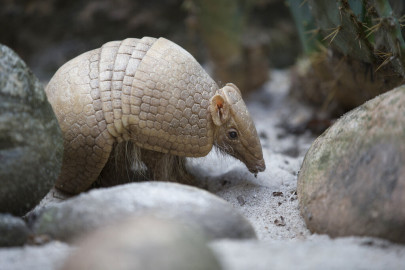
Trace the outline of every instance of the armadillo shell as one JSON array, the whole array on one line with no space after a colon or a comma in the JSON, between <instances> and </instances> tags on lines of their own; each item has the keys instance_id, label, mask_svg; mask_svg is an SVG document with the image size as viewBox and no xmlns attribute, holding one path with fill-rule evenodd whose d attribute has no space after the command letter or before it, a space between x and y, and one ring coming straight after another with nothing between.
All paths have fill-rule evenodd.
<instances>
[{"instance_id":1,"label":"armadillo shell","mask_svg":"<svg viewBox=\"0 0 405 270\"><path fill-rule=\"evenodd\" d=\"M62 129L67 133L77 122L82 130L82 124L87 124L90 129L98 125L99 134L105 132L105 127L111 135L120 139L130 139L138 146L146 149L183 156L202 156L208 153L212 145L212 130L207 111L209 100L218 88L216 84L192 56L178 45L166 39L145 37L141 39L129 38L122 41L115 41L104 44L101 48L83 54L70 61L61 67L49 84L47 93L51 103L60 105L54 106L56 111L69 125ZM85 134L77 130L76 135Z\"/></svg>"}]
</instances>

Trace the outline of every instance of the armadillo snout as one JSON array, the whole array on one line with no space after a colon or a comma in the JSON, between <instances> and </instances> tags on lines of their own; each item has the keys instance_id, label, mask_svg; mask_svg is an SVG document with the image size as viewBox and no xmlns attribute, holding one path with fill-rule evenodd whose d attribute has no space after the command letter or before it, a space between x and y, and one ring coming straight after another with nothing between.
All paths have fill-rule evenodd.
<instances>
[{"instance_id":1,"label":"armadillo snout","mask_svg":"<svg viewBox=\"0 0 405 270\"><path fill-rule=\"evenodd\" d=\"M263 172L266 168L265 164L264 159L262 159L260 160L251 166L248 166L249 171L254 174L257 174L259 172Z\"/></svg>"}]
</instances>

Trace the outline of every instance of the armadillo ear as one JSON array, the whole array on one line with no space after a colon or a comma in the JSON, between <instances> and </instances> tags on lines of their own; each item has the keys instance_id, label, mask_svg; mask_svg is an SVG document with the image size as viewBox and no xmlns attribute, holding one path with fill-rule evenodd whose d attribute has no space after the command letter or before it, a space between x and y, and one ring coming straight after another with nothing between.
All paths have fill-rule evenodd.
<instances>
[{"instance_id":1,"label":"armadillo ear","mask_svg":"<svg viewBox=\"0 0 405 270\"><path fill-rule=\"evenodd\" d=\"M235 84L231 83L227 83L226 86L232 87L235 91L239 93L239 95L241 95L241 91L239 89Z\"/></svg>"},{"instance_id":2,"label":"armadillo ear","mask_svg":"<svg viewBox=\"0 0 405 270\"><path fill-rule=\"evenodd\" d=\"M220 126L226 122L229 118L230 115L229 110L229 105L223 97L222 95L218 94L216 94L211 98L210 103L210 110L212 118L213 121L215 125Z\"/></svg>"}]
</instances>

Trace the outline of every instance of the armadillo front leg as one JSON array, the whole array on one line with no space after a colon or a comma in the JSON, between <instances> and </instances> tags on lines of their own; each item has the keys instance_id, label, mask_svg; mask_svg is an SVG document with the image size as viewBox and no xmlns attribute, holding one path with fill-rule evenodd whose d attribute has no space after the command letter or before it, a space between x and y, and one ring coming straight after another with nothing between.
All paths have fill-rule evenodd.
<instances>
[{"instance_id":1,"label":"armadillo front leg","mask_svg":"<svg viewBox=\"0 0 405 270\"><path fill-rule=\"evenodd\" d=\"M194 177L188 173L185 166L186 159L187 158L158 152L142 149L140 154L143 162L147 168L148 176L149 180L156 180L165 181L178 182L186 184L194 184Z\"/></svg>"},{"instance_id":2,"label":"armadillo front leg","mask_svg":"<svg viewBox=\"0 0 405 270\"><path fill-rule=\"evenodd\" d=\"M140 149L133 144L133 143L129 141L125 141L120 143L114 144L113 149L107 163L105 165L96 181L91 187L106 187L133 182L140 181L144 181L149 180L147 176L141 161L139 159Z\"/></svg>"}]
</instances>

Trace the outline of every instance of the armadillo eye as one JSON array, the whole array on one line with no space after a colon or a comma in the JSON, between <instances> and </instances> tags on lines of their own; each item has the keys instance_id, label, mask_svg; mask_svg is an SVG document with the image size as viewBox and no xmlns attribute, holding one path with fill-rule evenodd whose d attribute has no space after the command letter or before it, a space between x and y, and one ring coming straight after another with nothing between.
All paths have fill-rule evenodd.
<instances>
[{"instance_id":1,"label":"armadillo eye","mask_svg":"<svg viewBox=\"0 0 405 270\"><path fill-rule=\"evenodd\" d=\"M228 135L230 139L236 139L238 136L237 132L234 130L232 130L228 132Z\"/></svg>"}]
</instances>

